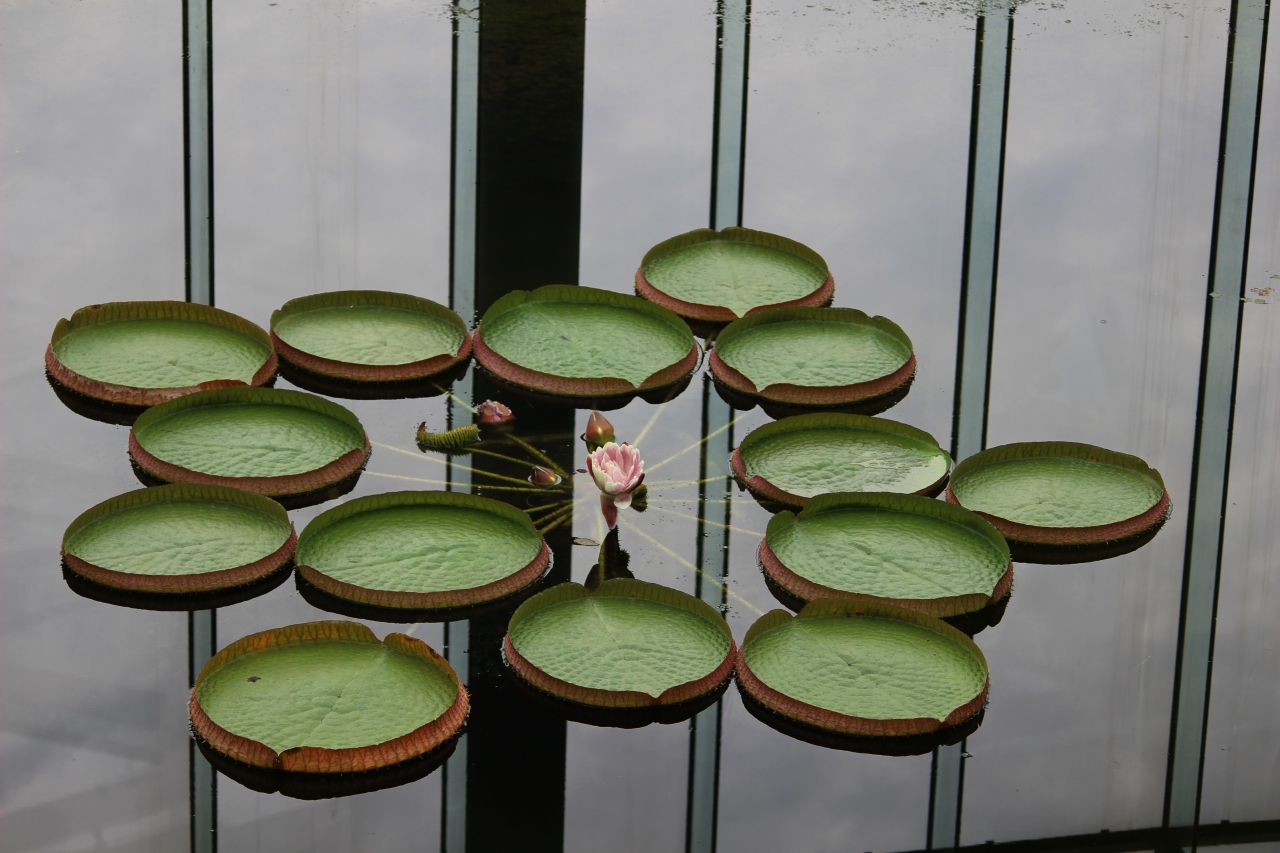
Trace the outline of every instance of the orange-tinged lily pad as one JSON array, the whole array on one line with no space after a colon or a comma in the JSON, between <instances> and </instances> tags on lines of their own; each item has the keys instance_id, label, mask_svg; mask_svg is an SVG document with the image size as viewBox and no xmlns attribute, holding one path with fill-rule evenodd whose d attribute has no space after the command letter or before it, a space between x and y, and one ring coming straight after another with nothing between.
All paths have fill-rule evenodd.
<instances>
[{"instance_id":1,"label":"orange-tinged lily pad","mask_svg":"<svg viewBox=\"0 0 1280 853\"><path fill-rule=\"evenodd\" d=\"M381 641L365 626L351 621L312 622L253 634L227 646L204 665L191 692L189 708L193 730L216 752L244 765L293 773L318 774L361 773L398 765L432 752L453 737L464 723L469 707L468 694L448 662L420 640L393 632Z\"/></svg>"},{"instance_id":2,"label":"orange-tinged lily pad","mask_svg":"<svg viewBox=\"0 0 1280 853\"><path fill-rule=\"evenodd\" d=\"M44 357L48 374L59 386L100 403L131 407L149 407L201 390L266 385L275 375L278 362L267 333L255 324L215 307L176 301L111 302L84 307L57 323Z\"/></svg>"}]
</instances>

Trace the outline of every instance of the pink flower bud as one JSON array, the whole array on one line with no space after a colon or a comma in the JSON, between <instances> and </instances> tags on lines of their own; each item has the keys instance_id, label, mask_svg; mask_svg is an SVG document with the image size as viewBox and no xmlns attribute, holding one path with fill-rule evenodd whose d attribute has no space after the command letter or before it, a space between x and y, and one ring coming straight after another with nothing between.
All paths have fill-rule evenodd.
<instances>
[{"instance_id":1,"label":"pink flower bud","mask_svg":"<svg viewBox=\"0 0 1280 853\"><path fill-rule=\"evenodd\" d=\"M556 485L561 482L561 477L550 469L539 465L533 465L529 481L534 485L542 487L547 487Z\"/></svg>"},{"instance_id":2,"label":"pink flower bud","mask_svg":"<svg viewBox=\"0 0 1280 853\"><path fill-rule=\"evenodd\" d=\"M586 441L594 445L601 445L615 440L615 431L613 425L598 411L593 410L589 417L584 436Z\"/></svg>"},{"instance_id":3,"label":"pink flower bud","mask_svg":"<svg viewBox=\"0 0 1280 853\"><path fill-rule=\"evenodd\" d=\"M479 415L478 424L485 426L499 426L514 421L515 417L511 410L502 403L492 400L487 400L479 404L477 411Z\"/></svg>"}]
</instances>

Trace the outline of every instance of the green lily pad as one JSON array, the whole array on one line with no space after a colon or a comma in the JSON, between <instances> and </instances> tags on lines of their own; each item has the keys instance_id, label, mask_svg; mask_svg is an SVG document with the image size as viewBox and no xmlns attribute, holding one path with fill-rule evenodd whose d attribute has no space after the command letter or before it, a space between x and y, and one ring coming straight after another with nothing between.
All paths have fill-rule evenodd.
<instances>
[{"instance_id":1,"label":"green lily pad","mask_svg":"<svg viewBox=\"0 0 1280 853\"><path fill-rule=\"evenodd\" d=\"M689 320L727 323L760 309L789 304L820 305L830 300L834 286L824 260L809 248L785 237L737 226L720 230L698 229L662 242L646 253L636 277L637 292L644 298L668 308Z\"/></svg>"},{"instance_id":2,"label":"green lily pad","mask_svg":"<svg viewBox=\"0 0 1280 853\"><path fill-rule=\"evenodd\" d=\"M727 624L715 609L696 598L669 588L630 579L603 580L593 592L573 583L560 584L529 599L513 614L505 643L507 659L518 674L539 689L564 699L588 705L619 708L668 705L691 700L715 690L731 673L734 644Z\"/></svg>"},{"instance_id":3,"label":"green lily pad","mask_svg":"<svg viewBox=\"0 0 1280 853\"><path fill-rule=\"evenodd\" d=\"M986 517L1012 542L1056 546L1090 546L1140 536L1160 526L1169 515L1170 501L1160 474L1137 457L1089 445L1067 442L1039 442L1004 445L973 455L957 466L947 499Z\"/></svg>"},{"instance_id":4,"label":"green lily pad","mask_svg":"<svg viewBox=\"0 0 1280 853\"><path fill-rule=\"evenodd\" d=\"M526 514L500 501L461 493L437 491L406 491L356 499L322 513L305 528L299 540L298 570L309 583L329 593L357 603L388 607L424 609L471 606L505 597L537 581L549 563L549 551Z\"/></svg>"},{"instance_id":5,"label":"green lily pad","mask_svg":"<svg viewBox=\"0 0 1280 853\"><path fill-rule=\"evenodd\" d=\"M173 301L107 303L83 308L57 324L45 356L50 375L66 388L104 402L147 407L201 389L246 385L261 386L275 374L276 361L269 336L260 328L240 317L213 307Z\"/></svg>"},{"instance_id":6,"label":"green lily pad","mask_svg":"<svg viewBox=\"0 0 1280 853\"><path fill-rule=\"evenodd\" d=\"M893 394L908 385L914 375L915 365L912 342L897 325L882 317L869 317L859 310L843 308L786 308L761 312L731 323L717 337L710 365L717 379L735 391L780 403L835 406L867 401Z\"/></svg>"},{"instance_id":7,"label":"green lily pad","mask_svg":"<svg viewBox=\"0 0 1280 853\"><path fill-rule=\"evenodd\" d=\"M350 622L317 622L250 635L226 648L204 665L191 696L192 727L217 751L249 765L301 772L354 772L392 765L429 751L456 733L466 715L466 695L449 665L422 642L396 633L380 642L365 626Z\"/></svg>"},{"instance_id":8,"label":"green lily pad","mask_svg":"<svg viewBox=\"0 0 1280 853\"><path fill-rule=\"evenodd\" d=\"M272 315L271 332L284 359L301 368L327 376L358 381L403 381L422 378L452 367L469 353L470 341L465 322L447 308L429 300L405 294L357 290L317 294L291 300Z\"/></svg>"},{"instance_id":9,"label":"green lily pad","mask_svg":"<svg viewBox=\"0 0 1280 853\"><path fill-rule=\"evenodd\" d=\"M765 425L748 434L734 452L731 463L735 475L759 497L799 508L815 495L837 492L891 492L907 494L935 494L943 488L952 460L931 435L915 428L888 419L837 413L818 413L790 417Z\"/></svg>"},{"instance_id":10,"label":"green lily pad","mask_svg":"<svg viewBox=\"0 0 1280 853\"><path fill-rule=\"evenodd\" d=\"M1004 596L1012 582L1009 548L996 528L972 513L940 501L912 495L836 493L813 497L798 516L784 510L770 521L760 554L765 573L785 590L803 601L821 598L845 598L888 603L941 617L977 611Z\"/></svg>"},{"instance_id":11,"label":"green lily pad","mask_svg":"<svg viewBox=\"0 0 1280 853\"><path fill-rule=\"evenodd\" d=\"M796 618L779 609L763 616L746 634L739 658L739 679L749 694L773 711L814 726L841 733L874 736L916 735L958 724L980 712L987 693L988 669L984 656L968 637L936 618L895 607L846 601L821 600L807 605Z\"/></svg>"},{"instance_id":12,"label":"green lily pad","mask_svg":"<svg viewBox=\"0 0 1280 853\"><path fill-rule=\"evenodd\" d=\"M495 302L484 316L475 336L475 354L481 365L501 379L528 389L567 396L621 395L671 385L689 375L697 365L699 349L687 324L672 312L633 296L578 286L550 285L531 292L513 291Z\"/></svg>"},{"instance_id":13,"label":"green lily pad","mask_svg":"<svg viewBox=\"0 0 1280 853\"><path fill-rule=\"evenodd\" d=\"M293 555L294 531L285 511L278 503L251 493L215 486L193 485L169 485L127 493L102 502L76 518L63 536L62 552L71 570L101 585L142 592L206 592L251 583L284 567Z\"/></svg>"},{"instance_id":14,"label":"green lily pad","mask_svg":"<svg viewBox=\"0 0 1280 853\"><path fill-rule=\"evenodd\" d=\"M135 422L130 437L130 452L136 464L154 477L171 482L196 482L231 486L273 496L303 493L333 485L359 471L368 455L368 441L360 422L349 410L317 396L296 391L265 389L229 389L195 393L148 410Z\"/></svg>"}]
</instances>

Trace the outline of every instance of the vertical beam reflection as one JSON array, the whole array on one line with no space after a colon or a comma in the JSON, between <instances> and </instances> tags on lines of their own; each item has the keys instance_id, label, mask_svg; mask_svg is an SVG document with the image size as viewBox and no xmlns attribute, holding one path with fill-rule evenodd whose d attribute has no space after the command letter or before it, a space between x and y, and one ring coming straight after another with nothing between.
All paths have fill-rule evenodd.
<instances>
[{"instance_id":1,"label":"vertical beam reflection","mask_svg":"<svg viewBox=\"0 0 1280 853\"><path fill-rule=\"evenodd\" d=\"M183 0L184 211L185 227L185 297L187 301L209 305L214 303L212 85L211 0ZM190 739L189 761L190 850L194 853L215 853L217 845L216 773ZM215 653L216 610L189 611L188 624L188 667L190 688L204 663Z\"/></svg>"},{"instance_id":2,"label":"vertical beam reflection","mask_svg":"<svg viewBox=\"0 0 1280 853\"><path fill-rule=\"evenodd\" d=\"M1225 517L1239 351L1239 336L1250 230L1269 5L1269 0L1238 0L1232 3L1208 288L1187 532L1165 810L1166 826L1194 826L1198 821L1223 532Z\"/></svg>"},{"instance_id":3,"label":"vertical beam reflection","mask_svg":"<svg viewBox=\"0 0 1280 853\"><path fill-rule=\"evenodd\" d=\"M455 55L452 292L454 308L470 321L509 291L578 280L586 0L482 0L478 18L459 15ZM564 848L566 722L528 699L513 683L500 654L510 611L472 618L466 625L449 625L450 659L464 654L472 707L463 755L448 765L445 783L446 851L556 853ZM470 388L464 384L454 392L465 399L503 398L516 409L522 434L550 436L536 446L565 470L573 470L574 410L515 400L473 368ZM546 536L553 555L552 583L570 580L571 529L562 526ZM519 478L528 477L529 465L474 455L469 462L477 469ZM504 490L489 495L500 500L518 500ZM450 475L454 489L464 485L455 468ZM485 495L484 486L470 482L471 491ZM453 410L453 417L466 421L465 410Z\"/></svg>"},{"instance_id":4,"label":"vertical beam reflection","mask_svg":"<svg viewBox=\"0 0 1280 853\"><path fill-rule=\"evenodd\" d=\"M468 5L454 4L450 224L450 307L471 326L475 320L476 201L480 16L479 0L474 0ZM466 849L468 735L464 734L444 767L442 785L441 849L446 853L460 853ZM445 656L464 684L469 684L469 623L465 620L445 624L444 637ZM473 422L471 412L460 403L473 397L472 371L456 383L448 403L448 429ZM466 465L453 466L451 459L446 461L446 479L449 491L471 491L471 473Z\"/></svg>"},{"instance_id":5,"label":"vertical beam reflection","mask_svg":"<svg viewBox=\"0 0 1280 853\"><path fill-rule=\"evenodd\" d=\"M951 453L958 461L983 449L986 441L990 367L997 278L1010 66L1013 29L1013 10L1010 0L989 0L977 18L966 210ZM954 847L959 844L963 788L965 744L937 748L933 755L927 843L930 849Z\"/></svg>"},{"instance_id":6,"label":"vertical beam reflection","mask_svg":"<svg viewBox=\"0 0 1280 853\"><path fill-rule=\"evenodd\" d=\"M750 0L719 0L718 9L715 96L713 111L712 172L710 199L710 226L717 230L742 224L750 21ZM699 503L696 550L696 595L720 610L725 604L725 587L706 579L723 580L728 574L731 482L727 463L733 447L732 409L715 391L709 377L704 377L702 402ZM686 852L710 853L716 849L718 809L722 701L718 701L691 720L689 751L686 826Z\"/></svg>"},{"instance_id":7,"label":"vertical beam reflection","mask_svg":"<svg viewBox=\"0 0 1280 853\"><path fill-rule=\"evenodd\" d=\"M732 409L716 392L709 377L704 377L702 392L702 442L699 475L699 506L695 563L700 571L695 580L695 595L719 610L726 604L726 586L708 579L723 580L728 575L731 480L728 462L733 446ZM686 851L714 851L716 846L718 809L720 745L722 705L721 699L691 720L686 832Z\"/></svg>"}]
</instances>

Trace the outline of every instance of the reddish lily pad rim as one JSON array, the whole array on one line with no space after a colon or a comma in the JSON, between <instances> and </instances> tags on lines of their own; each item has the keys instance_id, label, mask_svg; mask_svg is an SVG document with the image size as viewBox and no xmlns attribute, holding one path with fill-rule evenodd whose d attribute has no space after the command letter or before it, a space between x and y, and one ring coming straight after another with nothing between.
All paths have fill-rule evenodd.
<instances>
[{"instance_id":1,"label":"reddish lily pad rim","mask_svg":"<svg viewBox=\"0 0 1280 853\"><path fill-rule=\"evenodd\" d=\"M336 579L309 565L299 564L297 568L300 575L315 587L333 596L360 604L390 608L425 610L467 607L495 601L523 590L542 576L550 562L550 549L527 515L504 502L467 493L440 491L399 491L358 498L321 513L306 526L298 542L302 544L336 522L362 513L403 506L446 506L470 508L490 513L517 522L539 538L541 547L533 560L508 576L474 588L424 592L392 591L360 586Z\"/></svg>"},{"instance_id":2,"label":"reddish lily pad rim","mask_svg":"<svg viewBox=\"0 0 1280 853\"><path fill-rule=\"evenodd\" d=\"M692 245L717 241L751 243L764 246L798 256L814 264L828 273L824 283L808 295L792 300L758 306L747 311L747 316L768 310L793 307L816 307L828 305L834 296L834 280L824 259L816 252L801 243L779 235L736 226L732 226L719 231L701 228L670 238L656 245L646 253L635 275L635 290L640 297L667 309L688 320L704 323L729 323L739 319L739 315L725 306L684 301L666 293L649 282L644 271L657 258Z\"/></svg>"},{"instance_id":3,"label":"reddish lily pad rim","mask_svg":"<svg viewBox=\"0 0 1280 853\"><path fill-rule=\"evenodd\" d=\"M952 461L950 456L929 433L907 424L879 417L841 413L822 412L788 417L764 425L747 434L731 455L730 464L733 475L754 494L766 500L798 508L804 508L812 499L788 492L758 474L748 476L742 449L749 454L751 444L774 434L795 431L836 428L883 432L909 437L936 448L940 456L946 459L949 473ZM937 495L952 474L948 473L937 481L913 494L924 496Z\"/></svg>"},{"instance_id":4,"label":"reddish lily pad rim","mask_svg":"<svg viewBox=\"0 0 1280 853\"><path fill-rule=\"evenodd\" d=\"M673 385L692 373L697 368L702 351L685 321L673 312L635 296L576 285L547 285L532 291L512 291L492 304L473 333L474 356L481 366L502 380L527 389L565 397L606 397L626 395ZM498 354L485 343L482 333L484 322L526 303L535 301L592 303L622 307L659 318L683 333L689 341L690 349L684 358L653 373L638 386L621 377L566 377L534 370L515 363Z\"/></svg>"},{"instance_id":5,"label":"reddish lily pad rim","mask_svg":"<svg viewBox=\"0 0 1280 853\"><path fill-rule=\"evenodd\" d=\"M139 407L150 407L200 391L227 388L262 387L276 375L278 361L269 335L257 325L239 316L215 307L179 301L158 300L105 303L86 306L57 322L45 354L45 366L50 376L62 386L92 399L111 404ZM83 328L108 322L140 319L167 319L204 323L228 328L260 341L270 349L266 361L255 373L248 384L238 379L213 380L192 386L161 388L143 388L102 381L83 376L61 362L54 351L55 345L69 335Z\"/></svg>"},{"instance_id":6,"label":"reddish lily pad rim","mask_svg":"<svg viewBox=\"0 0 1280 853\"><path fill-rule=\"evenodd\" d=\"M69 569L84 578L110 588L140 593L183 594L215 592L240 586L265 578L286 566L294 555L298 536L285 510L275 501L246 491L224 487L192 484L172 484L128 492L103 501L76 517L65 530L61 545L61 556ZM74 534L91 523L114 513L151 503L182 501L219 502L241 505L267 514L287 524L290 530L288 538L277 550L258 560L241 566L191 575L153 575L118 571L93 564L67 551L67 543Z\"/></svg>"},{"instance_id":7,"label":"reddish lily pad rim","mask_svg":"<svg viewBox=\"0 0 1280 853\"><path fill-rule=\"evenodd\" d=\"M1171 499L1160 473L1138 457L1091 445L1073 442L1045 441L1013 443L985 450L971 456L956 465L946 489L946 501L963 507L954 492L951 484L979 468L996 463L1018 459L1053 458L1072 458L1112 465L1135 471L1151 479L1161 487L1161 496L1153 506L1142 513L1120 521L1103 525L1071 527L1048 527L1018 523L995 515L974 510L975 514L988 521L1013 544L1074 547L1103 545L1137 537L1163 524L1172 512Z\"/></svg>"},{"instance_id":8,"label":"reddish lily pad rim","mask_svg":"<svg viewBox=\"0 0 1280 853\"><path fill-rule=\"evenodd\" d=\"M363 624L344 621L318 621L255 633L228 645L204 665L190 694L189 710L192 729L217 752L251 766L299 773L354 773L388 767L430 752L456 734L465 720L469 707L469 696L449 662L420 640L398 633L389 633L382 642ZM259 741L230 732L211 720L199 704L198 695L203 682L216 670L237 658L274 647L327 641L344 641L382 645L426 660L445 672L455 684L457 692L454 702L441 716L404 735L382 743L341 749L304 746L291 748L279 753Z\"/></svg>"},{"instance_id":9,"label":"reddish lily pad rim","mask_svg":"<svg viewBox=\"0 0 1280 853\"><path fill-rule=\"evenodd\" d=\"M907 385L914 377L917 365L912 341L897 324L882 316L870 316L858 309L840 308L800 307L765 310L730 323L717 337L709 359L710 369L717 380L738 393L763 399L772 402L803 406L840 406L871 400L889 395ZM805 386L788 383L774 383L760 390L754 382L719 356L720 343L762 325L794 321L835 322L869 326L888 334L906 345L911 353L906 363L892 373L868 381L832 386Z\"/></svg>"},{"instance_id":10,"label":"reddish lily pad rim","mask_svg":"<svg viewBox=\"0 0 1280 853\"><path fill-rule=\"evenodd\" d=\"M356 382L399 382L423 379L448 371L471 357L472 341L465 322L452 310L431 300L407 294L373 290L343 290L310 295L289 300L271 315L270 339L283 361L302 369L326 377ZM341 361L312 354L288 344L275 331L277 324L286 317L318 309L355 306L392 308L424 314L446 320L461 332L463 340L456 354L442 354L426 359L396 365L372 365Z\"/></svg>"},{"instance_id":11,"label":"reddish lily pad rim","mask_svg":"<svg viewBox=\"0 0 1280 853\"><path fill-rule=\"evenodd\" d=\"M965 634L940 619L916 611L885 604L845 600L823 599L810 602L795 616L785 610L777 609L765 614L750 627L738 652L736 670L738 681L751 697L774 712L807 725L841 734L874 737L896 737L926 734L961 724L981 711L986 702L990 685L989 667L981 649ZM754 674L746 662L745 651L755 638L794 619L829 618L835 617L868 617L894 619L919 625L963 646L980 661L987 674L982 690L972 699L954 710L942 721L932 717L890 719L862 718L821 708L791 697L767 685Z\"/></svg>"},{"instance_id":12,"label":"reddish lily pad rim","mask_svg":"<svg viewBox=\"0 0 1280 853\"><path fill-rule=\"evenodd\" d=\"M316 395L285 389L234 388L199 392L150 408L137 419L129 432L128 449L133 461L147 474L168 483L189 483L231 487L274 498L310 493L342 482L362 469L371 453L370 440L356 416L346 408ZM363 437L363 448L351 450L320 468L298 474L263 477L228 477L209 474L164 461L147 451L137 439L137 431L151 422L183 410L227 404L282 405L306 409L336 419L358 430Z\"/></svg>"},{"instance_id":13,"label":"reddish lily pad rim","mask_svg":"<svg viewBox=\"0 0 1280 853\"><path fill-rule=\"evenodd\" d=\"M845 492L823 494L810 499L798 516L791 511L781 511L770 520L758 551L758 560L766 575L791 595L806 602L822 599L838 599L870 604L883 604L916 611L938 618L945 618L978 611L1002 599L1012 588L1014 573L1008 544L996 528L978 515L961 507L921 496L890 493L861 493ZM786 566L771 548L768 539L796 522L799 518L847 507L874 508L944 519L968 528L996 547L1005 559L1006 569L989 594L976 593L927 599L907 599L889 598L836 589L812 581Z\"/></svg>"},{"instance_id":14,"label":"reddish lily pad rim","mask_svg":"<svg viewBox=\"0 0 1280 853\"><path fill-rule=\"evenodd\" d=\"M682 592L659 585L632 579L611 579L601 582L595 590L589 591L577 583L563 583L537 594L520 605L512 616L503 643L506 660L519 676L534 687L558 698L590 706L615 709L643 708L681 704L708 694L725 682L733 672L736 649L731 630L721 614L706 602ZM724 661L706 676L668 688L657 698L641 691L627 690L610 690L580 686L548 674L522 656L513 644L512 631L533 613L564 602L589 597L637 598L660 602L702 617L712 623L729 640L729 649Z\"/></svg>"}]
</instances>

